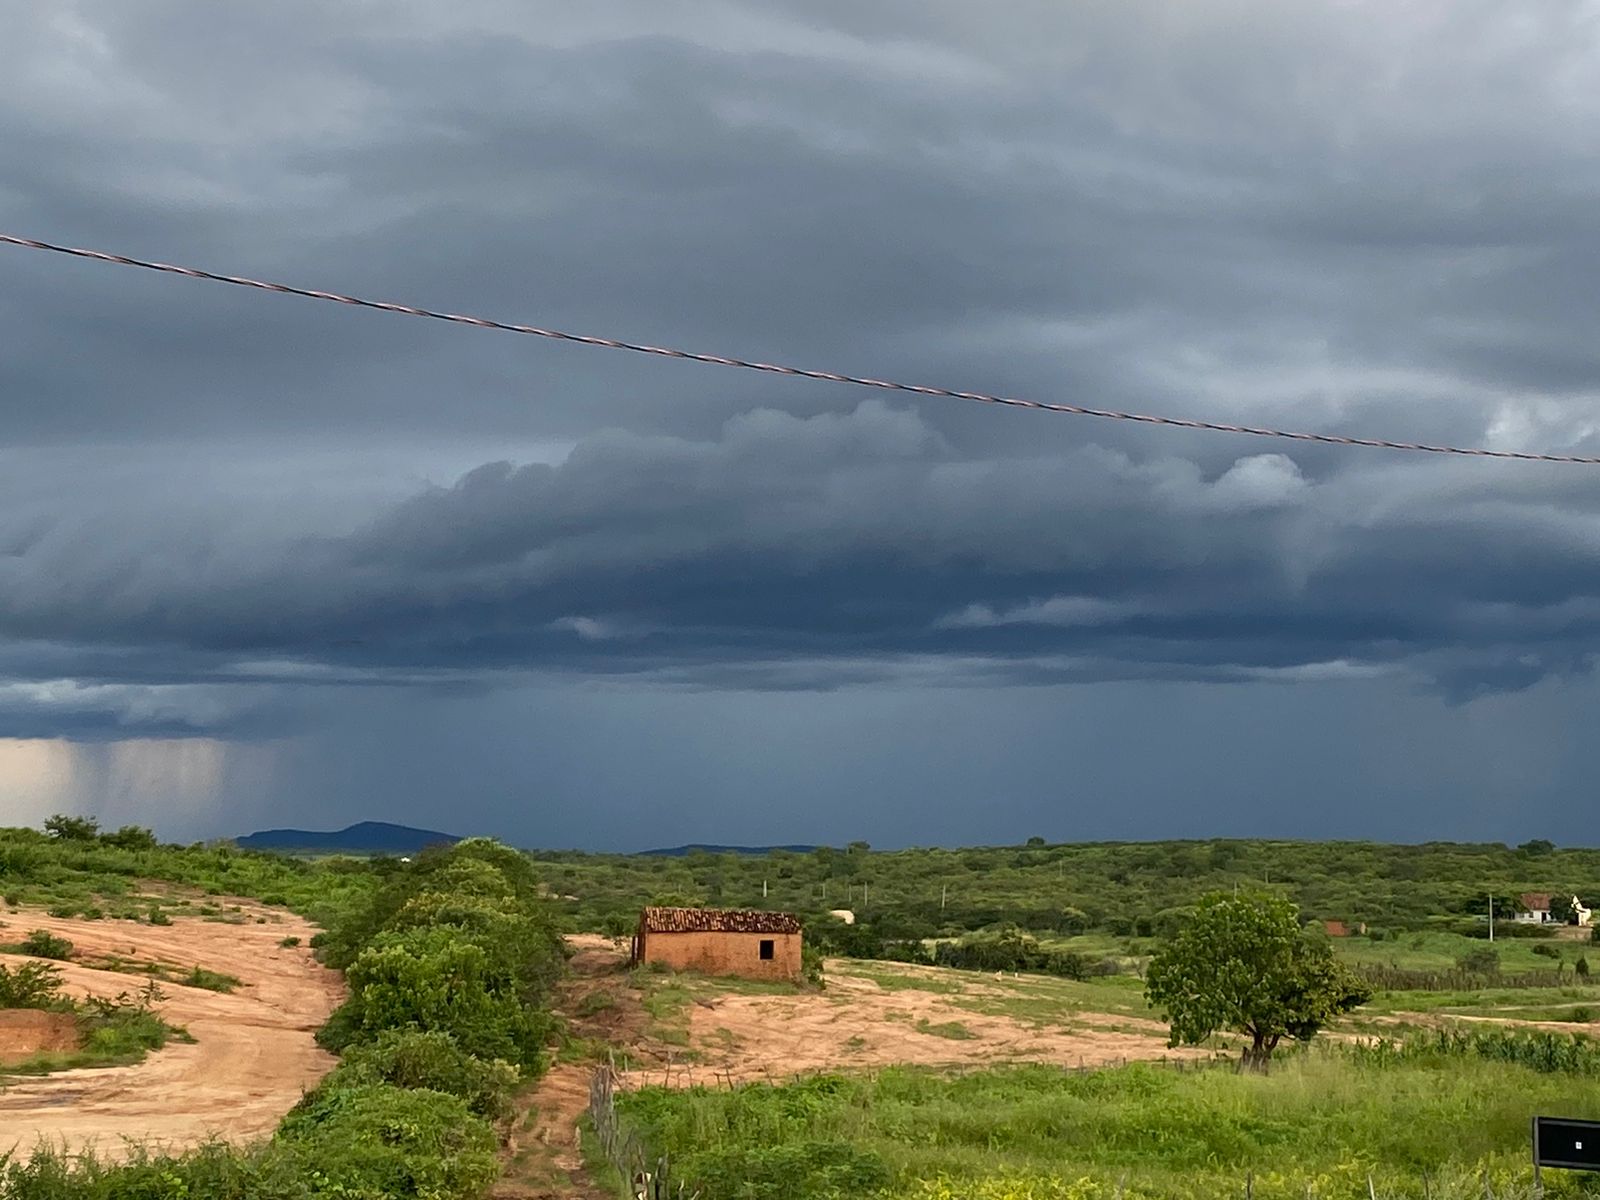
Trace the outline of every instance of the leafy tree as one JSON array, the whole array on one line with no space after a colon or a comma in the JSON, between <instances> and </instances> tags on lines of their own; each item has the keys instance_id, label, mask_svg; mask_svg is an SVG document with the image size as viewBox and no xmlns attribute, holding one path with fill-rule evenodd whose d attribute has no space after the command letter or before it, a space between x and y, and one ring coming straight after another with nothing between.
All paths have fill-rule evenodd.
<instances>
[{"instance_id":1,"label":"leafy tree","mask_svg":"<svg viewBox=\"0 0 1600 1200\"><path fill-rule=\"evenodd\" d=\"M88 842L95 841L99 828L97 819L86 817L77 817L61 814L56 814L46 819L43 825L44 830L49 836L58 840Z\"/></svg>"},{"instance_id":2,"label":"leafy tree","mask_svg":"<svg viewBox=\"0 0 1600 1200\"><path fill-rule=\"evenodd\" d=\"M1531 857L1541 857L1553 853L1556 848L1553 842L1545 839L1533 839L1521 844L1517 847L1519 851Z\"/></svg>"},{"instance_id":3,"label":"leafy tree","mask_svg":"<svg viewBox=\"0 0 1600 1200\"><path fill-rule=\"evenodd\" d=\"M1562 924L1569 924L1575 921L1575 913L1572 894L1568 893L1558 893L1552 895L1550 901L1550 911L1552 920Z\"/></svg>"},{"instance_id":4,"label":"leafy tree","mask_svg":"<svg viewBox=\"0 0 1600 1200\"><path fill-rule=\"evenodd\" d=\"M150 850L158 847L158 842L152 830L134 825L126 825L113 832L99 835L99 840L106 845L127 850Z\"/></svg>"},{"instance_id":5,"label":"leafy tree","mask_svg":"<svg viewBox=\"0 0 1600 1200\"><path fill-rule=\"evenodd\" d=\"M1239 895L1213 893L1200 898L1193 918L1154 954L1147 973L1146 995L1171 1023L1169 1045L1199 1044L1218 1031L1229 1028L1252 1039L1244 1054L1244 1065L1263 1071L1284 1036L1309 1041L1330 1018L1355 1008L1370 998L1368 986L1335 959L1328 942L1301 933L1295 906L1285 898L1269 894Z\"/></svg>"},{"instance_id":6,"label":"leafy tree","mask_svg":"<svg viewBox=\"0 0 1600 1200\"><path fill-rule=\"evenodd\" d=\"M1026 844L1029 847L1042 847L1046 845L1045 839L1040 836L1032 836L1027 839Z\"/></svg>"}]
</instances>

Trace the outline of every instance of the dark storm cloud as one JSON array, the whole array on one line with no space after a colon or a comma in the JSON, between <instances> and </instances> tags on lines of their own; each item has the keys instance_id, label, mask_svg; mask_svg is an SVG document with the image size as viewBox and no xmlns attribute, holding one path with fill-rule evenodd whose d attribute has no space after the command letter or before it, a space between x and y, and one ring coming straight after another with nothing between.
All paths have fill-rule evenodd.
<instances>
[{"instance_id":1,"label":"dark storm cloud","mask_svg":"<svg viewBox=\"0 0 1600 1200\"><path fill-rule=\"evenodd\" d=\"M384 9L293 1L248 11L170 0L153 5L36 6L14 20L0 62L13 87L0 108L0 225L19 232L491 315L961 387L1298 428L1545 450L1600 451L1596 195L1597 26L1579 2L1538 8L1018 3L990 11L953 3L394 4ZM1170 433L936 402L914 409L860 403L855 393L415 322L0 250L0 403L13 456L0 486L0 731L285 728L300 694L377 686L480 688L542 672L715 688L802 690L859 682L1004 686L1102 680L1273 683L1390 677L1460 699L1587 671L1600 603L1593 475L1580 469L1443 463ZM286 439L276 485L259 475L266 438Z\"/></svg>"},{"instance_id":2,"label":"dark storm cloud","mask_svg":"<svg viewBox=\"0 0 1600 1200\"><path fill-rule=\"evenodd\" d=\"M803 418L764 409L731 420L715 440L615 432L585 438L560 464L487 464L331 534L301 521L275 529L227 518L223 505L174 526L150 508L58 520L24 512L15 527L0 516L0 630L17 644L9 671L42 679L88 675L129 687L211 685L196 697L365 684L468 688L529 673L584 673L698 687L827 688L863 682L988 685L1124 680L1290 682L1395 676L1460 697L1588 670L1600 621L1600 569L1595 492L1580 473L1519 465L1368 463L1314 483L1282 454L1248 454L1212 476L1184 458L1135 459L1100 447L1030 457L964 454L915 412L870 400L852 412ZM230 708L203 705L197 720L226 724Z\"/></svg>"}]
</instances>

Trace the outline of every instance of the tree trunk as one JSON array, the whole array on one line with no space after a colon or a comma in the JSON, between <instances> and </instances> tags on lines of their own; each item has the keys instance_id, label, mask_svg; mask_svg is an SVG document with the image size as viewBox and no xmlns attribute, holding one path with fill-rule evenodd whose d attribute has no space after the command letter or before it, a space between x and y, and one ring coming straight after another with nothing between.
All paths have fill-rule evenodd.
<instances>
[{"instance_id":1,"label":"tree trunk","mask_svg":"<svg viewBox=\"0 0 1600 1200\"><path fill-rule=\"evenodd\" d=\"M1244 1049L1240 1069L1265 1074L1268 1069L1272 1053L1278 1039L1274 1037L1269 1039L1264 1033L1252 1033L1252 1045Z\"/></svg>"}]
</instances>

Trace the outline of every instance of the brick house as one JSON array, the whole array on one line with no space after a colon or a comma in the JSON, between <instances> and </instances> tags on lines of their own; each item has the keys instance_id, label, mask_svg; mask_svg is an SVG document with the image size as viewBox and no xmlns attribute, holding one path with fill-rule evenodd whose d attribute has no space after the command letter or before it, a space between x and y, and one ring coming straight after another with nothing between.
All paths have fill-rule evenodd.
<instances>
[{"instance_id":1,"label":"brick house","mask_svg":"<svg viewBox=\"0 0 1600 1200\"><path fill-rule=\"evenodd\" d=\"M734 975L754 979L799 981L802 977L802 935L800 921L791 914L747 910L647 907L642 910L633 942L631 961L634 965L660 963L675 970L689 970L711 975Z\"/></svg>"}]
</instances>

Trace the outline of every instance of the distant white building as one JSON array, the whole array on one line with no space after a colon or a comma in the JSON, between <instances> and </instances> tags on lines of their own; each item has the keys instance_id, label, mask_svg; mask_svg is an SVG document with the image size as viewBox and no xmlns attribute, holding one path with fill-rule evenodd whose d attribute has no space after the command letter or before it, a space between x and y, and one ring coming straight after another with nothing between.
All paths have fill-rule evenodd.
<instances>
[{"instance_id":1,"label":"distant white building","mask_svg":"<svg viewBox=\"0 0 1600 1200\"><path fill-rule=\"evenodd\" d=\"M1537 924L1555 923L1556 919L1551 910L1552 895L1545 893L1529 893L1519 896L1519 911L1513 914L1512 920L1520 923ZM1583 905L1577 896L1571 896L1572 918L1569 923L1584 927L1590 927L1592 916L1591 910Z\"/></svg>"},{"instance_id":2,"label":"distant white building","mask_svg":"<svg viewBox=\"0 0 1600 1200\"><path fill-rule=\"evenodd\" d=\"M1519 896L1519 909L1512 915L1512 920L1519 923L1538 924L1550 923L1553 919L1550 909L1551 895L1547 893L1527 893Z\"/></svg>"}]
</instances>

